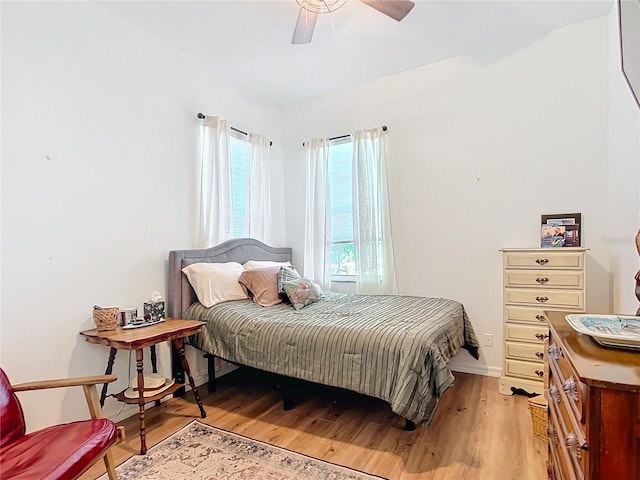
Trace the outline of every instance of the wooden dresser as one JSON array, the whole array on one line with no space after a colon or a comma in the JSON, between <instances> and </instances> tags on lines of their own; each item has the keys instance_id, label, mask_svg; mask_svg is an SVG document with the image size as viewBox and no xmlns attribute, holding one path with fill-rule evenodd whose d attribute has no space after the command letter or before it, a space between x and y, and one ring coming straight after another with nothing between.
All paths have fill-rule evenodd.
<instances>
[{"instance_id":1,"label":"wooden dresser","mask_svg":"<svg viewBox=\"0 0 640 480\"><path fill-rule=\"evenodd\" d=\"M572 312L547 311L550 330L548 363L549 387L545 392L549 403L548 420L548 470L550 479L571 480L577 479L596 480L640 480L640 352L599 346L591 337L576 332L565 320L565 315Z\"/></svg>"},{"instance_id":2,"label":"wooden dresser","mask_svg":"<svg viewBox=\"0 0 640 480\"><path fill-rule=\"evenodd\" d=\"M501 250L503 254L503 323L504 353L502 375L499 382L499 392L505 394L512 394L519 389L529 393L543 394L545 386L545 341L548 336L548 328L544 310L569 310L576 313L585 312L586 290L585 266L586 260L585 248L510 248Z\"/></svg>"}]
</instances>

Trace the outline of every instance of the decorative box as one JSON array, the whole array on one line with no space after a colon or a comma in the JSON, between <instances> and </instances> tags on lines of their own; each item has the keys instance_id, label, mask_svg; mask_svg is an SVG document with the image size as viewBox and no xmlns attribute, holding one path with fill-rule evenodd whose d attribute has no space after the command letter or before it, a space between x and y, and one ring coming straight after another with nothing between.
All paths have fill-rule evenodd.
<instances>
[{"instance_id":1,"label":"decorative box","mask_svg":"<svg viewBox=\"0 0 640 480\"><path fill-rule=\"evenodd\" d=\"M152 302L154 301L144 302L144 317L145 321L157 321L165 318L165 306L164 301L160 301Z\"/></svg>"}]
</instances>

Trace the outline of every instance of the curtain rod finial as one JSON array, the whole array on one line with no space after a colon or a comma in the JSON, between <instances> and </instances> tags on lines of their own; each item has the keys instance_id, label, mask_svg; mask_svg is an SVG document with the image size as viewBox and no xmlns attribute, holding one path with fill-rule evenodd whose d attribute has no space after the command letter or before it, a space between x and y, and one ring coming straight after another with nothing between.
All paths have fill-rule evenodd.
<instances>
[{"instance_id":1,"label":"curtain rod finial","mask_svg":"<svg viewBox=\"0 0 640 480\"><path fill-rule=\"evenodd\" d=\"M197 116L198 119L204 119L205 117L206 116L202 113L198 113Z\"/></svg>"}]
</instances>

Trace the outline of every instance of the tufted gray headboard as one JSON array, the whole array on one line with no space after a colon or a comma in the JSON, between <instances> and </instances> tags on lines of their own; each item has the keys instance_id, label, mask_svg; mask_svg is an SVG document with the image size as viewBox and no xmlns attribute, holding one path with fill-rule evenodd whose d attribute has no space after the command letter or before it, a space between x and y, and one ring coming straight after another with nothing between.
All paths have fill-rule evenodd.
<instances>
[{"instance_id":1,"label":"tufted gray headboard","mask_svg":"<svg viewBox=\"0 0 640 480\"><path fill-rule=\"evenodd\" d=\"M257 240L248 238L230 240L221 244L207 249L177 250L169 251L167 313L168 317L181 318L191 304L197 299L194 291L181 269L191 264L208 262L212 263L237 262L242 264L250 260L291 261L292 253L291 247L271 247Z\"/></svg>"}]
</instances>

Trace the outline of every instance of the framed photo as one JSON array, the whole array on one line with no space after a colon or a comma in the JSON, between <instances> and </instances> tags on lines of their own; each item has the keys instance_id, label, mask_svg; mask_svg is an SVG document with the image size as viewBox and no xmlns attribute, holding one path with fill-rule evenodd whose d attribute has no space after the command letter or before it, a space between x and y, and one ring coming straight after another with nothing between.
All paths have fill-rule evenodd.
<instances>
[{"instance_id":1,"label":"framed photo","mask_svg":"<svg viewBox=\"0 0 640 480\"><path fill-rule=\"evenodd\" d=\"M562 227L561 239L562 247L577 247L581 246L581 213L561 213L559 214L545 214L541 215L541 247L549 247L550 238L544 238L543 233L549 232L551 227ZM558 246L558 239L556 238L553 246Z\"/></svg>"},{"instance_id":2,"label":"framed photo","mask_svg":"<svg viewBox=\"0 0 640 480\"><path fill-rule=\"evenodd\" d=\"M541 248L559 248L564 246L565 237L566 231L566 227L563 225L541 225Z\"/></svg>"}]
</instances>

